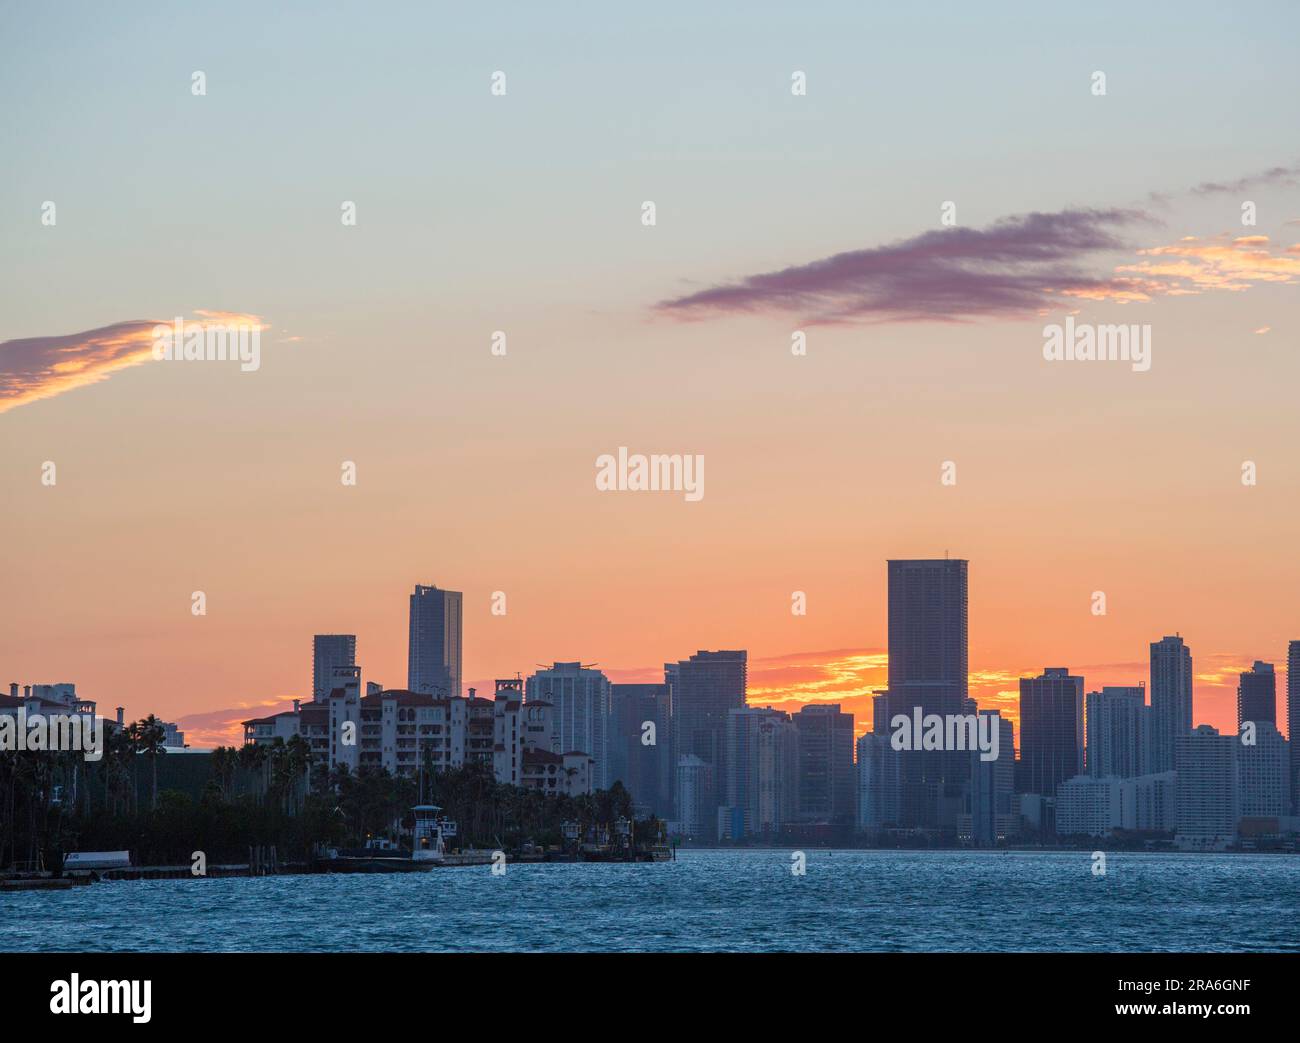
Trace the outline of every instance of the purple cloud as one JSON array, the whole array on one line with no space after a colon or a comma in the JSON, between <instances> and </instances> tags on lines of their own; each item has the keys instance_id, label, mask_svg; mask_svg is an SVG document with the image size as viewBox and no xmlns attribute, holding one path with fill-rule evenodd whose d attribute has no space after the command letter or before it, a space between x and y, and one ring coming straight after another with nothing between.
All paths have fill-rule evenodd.
<instances>
[{"instance_id":1,"label":"purple cloud","mask_svg":"<svg viewBox=\"0 0 1300 1043\"><path fill-rule=\"evenodd\" d=\"M1145 211L1130 209L1072 209L1054 213L1033 213L1005 218L984 229L942 228L887 245L837 254L808 264L761 274L658 303L657 311L683 318L753 311L799 312L809 323L939 321L956 322L982 318L1015 317L1042 311L1065 297L1135 299L1144 296L1139 280L1094 276L1081 269L1080 262L1093 255L1128 249L1119 232L1129 226L1153 221Z\"/></svg>"}]
</instances>

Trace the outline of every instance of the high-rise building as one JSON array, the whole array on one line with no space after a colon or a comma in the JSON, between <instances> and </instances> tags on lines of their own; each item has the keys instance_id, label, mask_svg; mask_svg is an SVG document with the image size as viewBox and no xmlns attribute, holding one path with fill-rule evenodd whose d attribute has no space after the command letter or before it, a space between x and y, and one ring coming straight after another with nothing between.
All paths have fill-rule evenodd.
<instances>
[{"instance_id":1,"label":"high-rise building","mask_svg":"<svg viewBox=\"0 0 1300 1043\"><path fill-rule=\"evenodd\" d=\"M727 734L727 803L719 809L719 836L734 839L755 835L775 837L797 817L799 805L799 732L788 714L769 708L745 707L729 710Z\"/></svg>"},{"instance_id":2,"label":"high-rise building","mask_svg":"<svg viewBox=\"0 0 1300 1043\"><path fill-rule=\"evenodd\" d=\"M1150 709L1145 703L1145 689L1143 685L1133 686L1106 686L1099 692L1089 692L1086 698L1086 740L1085 757L1087 774L1095 778L1111 776L1121 778L1130 778L1146 774L1150 761Z\"/></svg>"},{"instance_id":3,"label":"high-rise building","mask_svg":"<svg viewBox=\"0 0 1300 1043\"><path fill-rule=\"evenodd\" d=\"M1083 678L1070 675L1067 668L1047 668L1040 677L1020 679L1020 792L1053 798L1060 783L1084 773L1083 698Z\"/></svg>"},{"instance_id":4,"label":"high-rise building","mask_svg":"<svg viewBox=\"0 0 1300 1043\"><path fill-rule=\"evenodd\" d=\"M679 830L685 837L711 841L716 839L718 804L714 795L713 768L699 757L692 754L686 754L679 758L675 773Z\"/></svg>"},{"instance_id":5,"label":"high-rise building","mask_svg":"<svg viewBox=\"0 0 1300 1043\"><path fill-rule=\"evenodd\" d=\"M1175 760L1177 799L1176 820L1176 840L1180 847L1191 849L1221 849L1235 840L1240 812L1237 756L1241 745L1236 735L1221 735L1211 726L1202 725L1179 737L1175 745Z\"/></svg>"},{"instance_id":6,"label":"high-rise building","mask_svg":"<svg viewBox=\"0 0 1300 1043\"><path fill-rule=\"evenodd\" d=\"M456 697L461 696L462 666L462 593L418 584L410 597L408 660L408 689L417 693Z\"/></svg>"},{"instance_id":7,"label":"high-rise building","mask_svg":"<svg viewBox=\"0 0 1300 1043\"><path fill-rule=\"evenodd\" d=\"M858 818L859 831L871 832L895 825L899 822L900 792L899 773L901 754L891 748L888 732L868 732L857 740Z\"/></svg>"},{"instance_id":8,"label":"high-rise building","mask_svg":"<svg viewBox=\"0 0 1300 1043\"><path fill-rule=\"evenodd\" d=\"M609 775L610 761L608 742L611 685L602 671L583 666L580 662L555 662L551 668L540 670L529 676L526 683L525 702L539 700L552 704L558 753L583 752L593 759L593 786L598 789L606 789L614 779Z\"/></svg>"},{"instance_id":9,"label":"high-rise building","mask_svg":"<svg viewBox=\"0 0 1300 1043\"><path fill-rule=\"evenodd\" d=\"M621 781L631 794L636 807L665 818L670 814L672 776L670 754L669 684L611 684L608 742L610 767L607 773L610 783Z\"/></svg>"},{"instance_id":10,"label":"high-rise building","mask_svg":"<svg viewBox=\"0 0 1300 1043\"><path fill-rule=\"evenodd\" d=\"M1287 688L1287 731L1289 743L1289 752L1292 807L1300 813L1300 670L1300 640L1290 641L1288 647Z\"/></svg>"},{"instance_id":11,"label":"high-rise building","mask_svg":"<svg viewBox=\"0 0 1300 1043\"><path fill-rule=\"evenodd\" d=\"M802 821L850 825L855 819L856 780L854 766L854 716L842 711L839 704L808 704L792 717L799 739L799 817Z\"/></svg>"},{"instance_id":12,"label":"high-rise building","mask_svg":"<svg viewBox=\"0 0 1300 1043\"><path fill-rule=\"evenodd\" d=\"M1150 698L1152 731L1150 772L1159 773L1174 769L1176 740L1192 731L1193 709L1193 678L1191 653L1179 635L1166 636L1150 645Z\"/></svg>"},{"instance_id":13,"label":"high-rise building","mask_svg":"<svg viewBox=\"0 0 1300 1043\"><path fill-rule=\"evenodd\" d=\"M888 565L888 684L885 717L890 722L899 715L911 718L918 707L923 715L961 715L968 709L968 561L959 559L889 560ZM900 825L912 827L954 827L962 805L964 786L969 777L969 757L965 751L902 751L900 767L901 794Z\"/></svg>"},{"instance_id":14,"label":"high-rise building","mask_svg":"<svg viewBox=\"0 0 1300 1043\"><path fill-rule=\"evenodd\" d=\"M1248 721L1277 724L1276 703L1276 678L1273 664L1256 660L1251 670L1240 674L1237 695L1237 721L1239 734L1243 724Z\"/></svg>"},{"instance_id":15,"label":"high-rise building","mask_svg":"<svg viewBox=\"0 0 1300 1043\"><path fill-rule=\"evenodd\" d=\"M725 800L727 719L729 711L746 706L747 680L747 653L743 650L702 651L666 670L673 715L673 748L679 768L684 757L695 756L713 770L706 776L700 776L714 788L703 797L693 792L692 799L704 801L705 810L704 821L717 824L717 807ZM676 812L684 822L686 811L679 806Z\"/></svg>"},{"instance_id":16,"label":"high-rise building","mask_svg":"<svg viewBox=\"0 0 1300 1043\"><path fill-rule=\"evenodd\" d=\"M980 711L995 718L999 736L998 755L996 759L985 760L982 751L977 748L970 751L971 769L970 797L971 841L976 847L995 847L999 840L1015 833L1018 825L1018 807L1015 802L1015 736L1012 722L1001 718L997 711Z\"/></svg>"},{"instance_id":17,"label":"high-rise building","mask_svg":"<svg viewBox=\"0 0 1300 1043\"><path fill-rule=\"evenodd\" d=\"M1289 814L1291 805L1289 779L1289 744L1272 722L1254 721L1254 736L1240 736L1240 747L1237 752L1240 813L1241 817L1281 817Z\"/></svg>"},{"instance_id":18,"label":"high-rise building","mask_svg":"<svg viewBox=\"0 0 1300 1043\"><path fill-rule=\"evenodd\" d=\"M334 668L339 667L351 667L355 665L356 647L356 636L348 634L327 634L313 636L313 699L320 702L330 695L330 686Z\"/></svg>"}]
</instances>

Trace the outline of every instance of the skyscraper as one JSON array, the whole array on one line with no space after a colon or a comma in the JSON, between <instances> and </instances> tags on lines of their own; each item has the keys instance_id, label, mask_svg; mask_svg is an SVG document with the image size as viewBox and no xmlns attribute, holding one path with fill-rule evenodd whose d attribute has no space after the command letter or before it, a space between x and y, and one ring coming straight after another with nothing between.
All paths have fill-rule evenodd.
<instances>
[{"instance_id":1,"label":"skyscraper","mask_svg":"<svg viewBox=\"0 0 1300 1043\"><path fill-rule=\"evenodd\" d=\"M799 733L788 714L769 708L744 707L729 710L727 726L727 803L719 813L719 836L736 839L752 835L775 837L797 817L799 805Z\"/></svg>"},{"instance_id":2,"label":"skyscraper","mask_svg":"<svg viewBox=\"0 0 1300 1043\"><path fill-rule=\"evenodd\" d=\"M1048 797L1054 797L1060 783L1083 773L1084 760L1083 705L1083 677L1069 675L1068 668L1047 668L1040 677L1020 679L1020 764L1022 792Z\"/></svg>"},{"instance_id":3,"label":"skyscraper","mask_svg":"<svg viewBox=\"0 0 1300 1043\"><path fill-rule=\"evenodd\" d=\"M1012 722L1003 719L997 711L984 710L980 712L996 718L999 738L998 758L984 761L981 750L970 750L971 774L970 798L971 840L976 847L995 847L999 839L1013 834L1017 830L1018 806L1013 808L1015 762L1014 730Z\"/></svg>"},{"instance_id":4,"label":"skyscraper","mask_svg":"<svg viewBox=\"0 0 1300 1043\"><path fill-rule=\"evenodd\" d=\"M610 783L620 779L630 792L637 806L667 818L671 811L671 776L669 706L668 684L611 684L608 739L610 768L607 774Z\"/></svg>"},{"instance_id":5,"label":"skyscraper","mask_svg":"<svg viewBox=\"0 0 1300 1043\"><path fill-rule=\"evenodd\" d=\"M1179 635L1166 636L1150 645L1150 691L1152 726L1151 759L1150 772L1157 773L1174 770L1176 739L1191 733L1193 714L1193 678L1191 653Z\"/></svg>"},{"instance_id":6,"label":"skyscraper","mask_svg":"<svg viewBox=\"0 0 1300 1043\"><path fill-rule=\"evenodd\" d=\"M1100 692L1089 692L1086 698L1086 769L1089 776L1129 778L1146 774L1150 759L1150 708L1145 705L1145 687L1129 686L1104 687Z\"/></svg>"},{"instance_id":7,"label":"skyscraper","mask_svg":"<svg viewBox=\"0 0 1300 1043\"><path fill-rule=\"evenodd\" d=\"M457 697L461 696L462 664L462 593L418 584L410 598L408 657L408 689L418 693Z\"/></svg>"},{"instance_id":8,"label":"skyscraper","mask_svg":"<svg viewBox=\"0 0 1300 1043\"><path fill-rule=\"evenodd\" d=\"M1237 722L1239 735L1243 724L1248 721L1276 724L1276 679L1273 664L1256 660L1251 671L1240 673L1237 697Z\"/></svg>"},{"instance_id":9,"label":"skyscraper","mask_svg":"<svg viewBox=\"0 0 1300 1043\"><path fill-rule=\"evenodd\" d=\"M356 639L355 635L345 634L314 635L313 642L313 700L320 701L327 699L330 694L330 681L335 667L350 667L355 665Z\"/></svg>"},{"instance_id":10,"label":"skyscraper","mask_svg":"<svg viewBox=\"0 0 1300 1043\"><path fill-rule=\"evenodd\" d=\"M888 685L885 716L890 722L898 715L911 717L918 706L924 715L963 714L967 708L968 682L968 631L967 608L968 561L957 559L889 560L888 565ZM912 750L900 754L900 824L909 827L955 826L963 801L963 786L969 776L970 762L966 752Z\"/></svg>"},{"instance_id":11,"label":"skyscraper","mask_svg":"<svg viewBox=\"0 0 1300 1043\"><path fill-rule=\"evenodd\" d=\"M871 833L898 823L900 787L899 770L902 755L891 748L888 733L884 731L867 732L857 740L858 822L859 831Z\"/></svg>"},{"instance_id":12,"label":"skyscraper","mask_svg":"<svg viewBox=\"0 0 1300 1043\"><path fill-rule=\"evenodd\" d=\"M809 704L792 717L799 736L799 816L802 821L847 824L854 820L856 782L854 767L854 716L842 711L839 704Z\"/></svg>"},{"instance_id":13,"label":"skyscraper","mask_svg":"<svg viewBox=\"0 0 1300 1043\"><path fill-rule=\"evenodd\" d=\"M1175 747L1177 810L1176 840L1180 847L1191 849L1220 849L1236 838L1240 807L1237 758L1241 743L1236 735L1221 735L1211 726L1201 725L1178 738Z\"/></svg>"},{"instance_id":14,"label":"skyscraper","mask_svg":"<svg viewBox=\"0 0 1300 1043\"><path fill-rule=\"evenodd\" d=\"M1291 799L1293 808L1300 812L1300 640L1292 640L1288 646L1287 689L1287 734L1289 742L1289 753L1291 784Z\"/></svg>"},{"instance_id":15,"label":"skyscraper","mask_svg":"<svg viewBox=\"0 0 1300 1043\"><path fill-rule=\"evenodd\" d=\"M703 774L691 763L691 798L701 810L702 821L716 824L718 807L725 799L727 721L730 710L745 707L747 691L747 652L743 650L702 651L666 670L673 712L673 733L674 754L680 766L687 757L696 757L712 770ZM685 812L681 805L681 782L678 778L678 815L684 818ZM710 791L701 790L703 786L712 786Z\"/></svg>"},{"instance_id":16,"label":"skyscraper","mask_svg":"<svg viewBox=\"0 0 1300 1043\"><path fill-rule=\"evenodd\" d=\"M610 753L607 740L610 710L610 683L602 671L585 667L579 662L555 662L551 668L538 671L528 677L525 690L525 702L542 701L552 704L555 733L560 753L579 752L588 754L594 761L593 787L605 790L614 780L610 774Z\"/></svg>"}]
</instances>

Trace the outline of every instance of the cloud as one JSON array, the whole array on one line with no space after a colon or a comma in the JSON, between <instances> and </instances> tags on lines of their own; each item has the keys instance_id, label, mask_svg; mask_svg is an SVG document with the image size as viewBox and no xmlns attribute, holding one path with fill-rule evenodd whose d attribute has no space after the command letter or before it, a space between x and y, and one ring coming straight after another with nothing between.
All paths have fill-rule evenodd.
<instances>
[{"instance_id":1,"label":"cloud","mask_svg":"<svg viewBox=\"0 0 1300 1043\"><path fill-rule=\"evenodd\" d=\"M983 229L949 228L934 230L887 245L837 254L812 263L756 275L662 302L656 308L664 314L686 319L722 313L765 311L799 312L810 324L848 322L968 321L983 318L1021 317L1037 313L1069 296L1119 300L1142 299L1152 291L1137 279L1089 274L1080 263L1107 253L1129 250L1121 231L1153 221L1145 211L1131 209L1072 209L1007 217Z\"/></svg>"},{"instance_id":2,"label":"cloud","mask_svg":"<svg viewBox=\"0 0 1300 1043\"><path fill-rule=\"evenodd\" d=\"M20 406L105 380L116 371L152 361L153 331L160 321L140 319L124 321L92 330L64 335L34 337L0 342L0 413ZM262 330L267 327L257 316L221 311L197 310L198 320L187 320L187 325L209 326L243 324Z\"/></svg>"},{"instance_id":3,"label":"cloud","mask_svg":"<svg viewBox=\"0 0 1300 1043\"><path fill-rule=\"evenodd\" d=\"M1155 287L1158 292L1170 295L1183 295L1215 290L1239 292L1259 283L1294 283L1300 275L1300 250L1293 246L1276 253L1267 235L1233 236L1225 234L1208 239L1188 237L1170 245L1137 250L1143 261L1119 267L1116 271Z\"/></svg>"},{"instance_id":4,"label":"cloud","mask_svg":"<svg viewBox=\"0 0 1300 1043\"><path fill-rule=\"evenodd\" d=\"M151 357L152 332L155 322L148 320L132 320L88 331L61 336L44 336L0 342L0 412L104 380L115 371L148 361Z\"/></svg>"},{"instance_id":5,"label":"cloud","mask_svg":"<svg viewBox=\"0 0 1300 1043\"><path fill-rule=\"evenodd\" d=\"M213 747L220 745L239 747L243 745L243 721L293 710L293 700L272 698L235 707L189 714L178 718L176 724L185 734L187 745L198 748Z\"/></svg>"},{"instance_id":6,"label":"cloud","mask_svg":"<svg viewBox=\"0 0 1300 1043\"><path fill-rule=\"evenodd\" d=\"M1192 193L1200 195L1226 193L1239 193L1253 187L1288 187L1297 185L1297 175L1300 175L1300 164L1288 166L1279 166L1229 182L1202 182L1191 189Z\"/></svg>"}]
</instances>

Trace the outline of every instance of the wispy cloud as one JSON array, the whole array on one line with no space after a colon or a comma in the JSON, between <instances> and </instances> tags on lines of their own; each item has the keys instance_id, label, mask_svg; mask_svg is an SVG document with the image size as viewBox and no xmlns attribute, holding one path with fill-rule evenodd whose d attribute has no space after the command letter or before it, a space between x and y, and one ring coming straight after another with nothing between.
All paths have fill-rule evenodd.
<instances>
[{"instance_id":1,"label":"wispy cloud","mask_svg":"<svg viewBox=\"0 0 1300 1043\"><path fill-rule=\"evenodd\" d=\"M1300 175L1300 163L1287 166L1278 166L1228 182L1203 182L1190 189L1195 194L1238 193L1255 187L1288 187L1295 186Z\"/></svg>"},{"instance_id":2,"label":"wispy cloud","mask_svg":"<svg viewBox=\"0 0 1300 1043\"><path fill-rule=\"evenodd\" d=\"M983 229L949 228L934 230L887 245L837 254L819 261L753 276L659 303L660 313L683 318L752 311L797 312L809 323L940 321L949 322L1032 315L1070 295L1134 300L1150 290L1134 279L1088 273L1083 263L1108 253L1130 250L1122 231L1153 221L1148 213L1134 209L1074 209L1007 217Z\"/></svg>"},{"instance_id":3,"label":"wispy cloud","mask_svg":"<svg viewBox=\"0 0 1300 1043\"><path fill-rule=\"evenodd\" d=\"M72 334L26 338L0 342L0 413L23 405L106 380L113 372L152 361L153 330L161 320L139 319L124 321L96 329ZM195 322L203 326L242 323L262 330L266 327L257 316L221 311L198 310Z\"/></svg>"},{"instance_id":4,"label":"wispy cloud","mask_svg":"<svg viewBox=\"0 0 1300 1043\"><path fill-rule=\"evenodd\" d=\"M730 314L776 312L796 315L803 324L941 322L1028 318L1079 300L1127 303L1220 290L1241 290L1262 282L1291 282L1300 271L1300 244L1278 252L1264 235L1202 239L1188 237L1168 245L1144 246L1132 240L1140 229L1159 223L1149 210L1140 208L1070 209L1010 216L983 228L943 228L880 246L840 253L804 264L748 276L657 303L656 312L680 320L695 320ZM1300 184L1300 165L1277 167L1230 182L1203 182L1189 191L1197 195L1237 192L1253 187L1279 187ZM1120 254L1139 258L1127 264Z\"/></svg>"}]
</instances>

